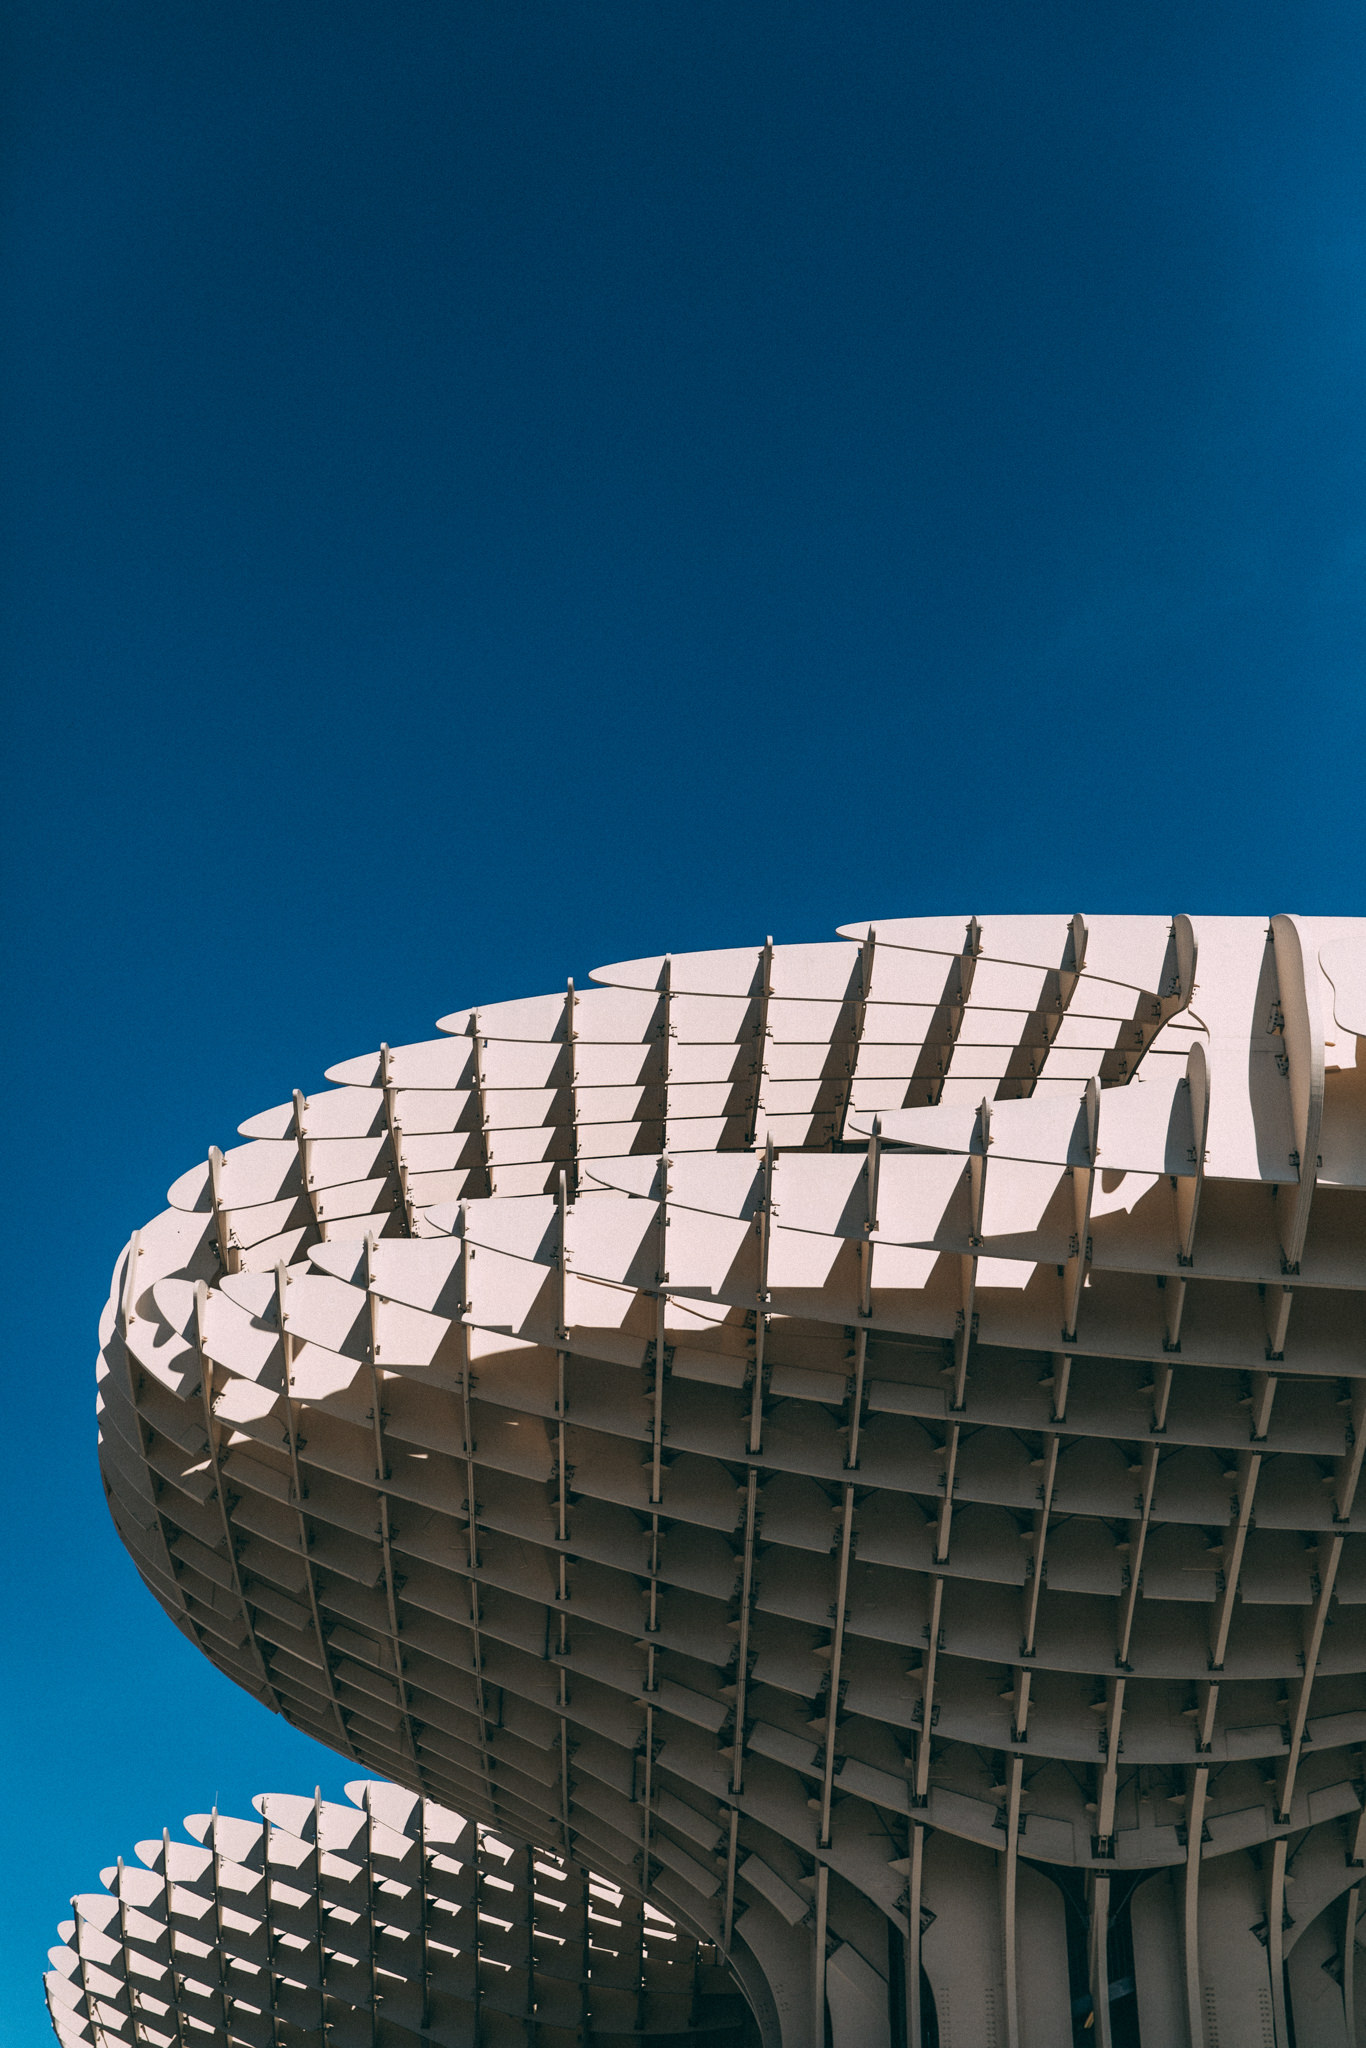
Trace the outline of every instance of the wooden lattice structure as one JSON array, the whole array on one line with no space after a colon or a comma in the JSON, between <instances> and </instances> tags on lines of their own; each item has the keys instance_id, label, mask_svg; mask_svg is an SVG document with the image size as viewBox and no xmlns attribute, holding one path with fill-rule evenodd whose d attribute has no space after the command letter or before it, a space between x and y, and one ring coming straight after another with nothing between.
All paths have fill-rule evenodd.
<instances>
[{"instance_id":1,"label":"wooden lattice structure","mask_svg":"<svg viewBox=\"0 0 1366 2048\"><path fill-rule=\"evenodd\" d=\"M555 1855L502 1841L490 1831L390 1784L349 1785L350 1805L275 1793L257 1798L258 1821L211 1814L187 1818L188 1842L164 1833L101 1874L103 1890L75 1898L47 1979L49 2008L63 2048L419 2048L569 2048L627 2042L650 2048L742 2048L755 2038L743 2000L714 1952L622 1888Z\"/></svg>"},{"instance_id":2,"label":"wooden lattice structure","mask_svg":"<svg viewBox=\"0 0 1366 2048\"><path fill-rule=\"evenodd\" d=\"M186 1174L120 1262L101 1340L101 1455L116 1523L149 1587L204 1654L264 1703L367 1768L610 1875L727 1953L770 2041L818 2046L827 2008L837 2041L923 2040L952 2007L954 2038L1049 2043L1089 1998L1098 2041L1136 2015L1162 2040L1287 2039L1287 1967L1304 2048L1320 1994L1353 2013L1355 1939L1338 1924L1365 1850L1360 1752L1366 1733L1366 1063L1366 920L1059 916L903 920L848 928L838 941L664 957L598 970L594 987L453 1014L436 1040L369 1053L241 1127L244 1143ZM1079 1953L1064 1924L1076 1905L1090 1931Z\"/></svg>"}]
</instances>

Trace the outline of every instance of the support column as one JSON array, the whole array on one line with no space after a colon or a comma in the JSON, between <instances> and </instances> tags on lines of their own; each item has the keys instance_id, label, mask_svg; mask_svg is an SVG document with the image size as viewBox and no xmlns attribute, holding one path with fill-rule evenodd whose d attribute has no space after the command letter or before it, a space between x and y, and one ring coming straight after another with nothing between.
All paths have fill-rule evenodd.
<instances>
[{"instance_id":1,"label":"support column","mask_svg":"<svg viewBox=\"0 0 1366 2048\"><path fill-rule=\"evenodd\" d=\"M1355 1966L1356 1926L1360 1905L1361 1886L1359 1881L1348 1889L1345 1901L1343 1931L1341 1941L1341 1982L1344 2007L1344 2025L1348 2048L1358 2048L1358 2035L1355 2023Z\"/></svg>"},{"instance_id":2,"label":"support column","mask_svg":"<svg viewBox=\"0 0 1366 2048\"><path fill-rule=\"evenodd\" d=\"M1193 1769L1187 1809L1187 1845L1183 1905L1183 1958L1190 2048L1206 2048L1199 1952L1199 1886L1202 1840L1209 1767L1202 1764Z\"/></svg>"},{"instance_id":3,"label":"support column","mask_svg":"<svg viewBox=\"0 0 1366 2048\"><path fill-rule=\"evenodd\" d=\"M1285 1994L1284 1907L1288 1842L1284 1836L1272 1842L1267 1885L1267 1956L1272 2001L1276 2048L1290 2048Z\"/></svg>"},{"instance_id":4,"label":"support column","mask_svg":"<svg viewBox=\"0 0 1366 2048\"><path fill-rule=\"evenodd\" d=\"M813 2001L812 2038L815 2048L823 2048L826 2037L826 1956L828 1913L828 1890L829 1868L824 1862L818 1862L815 1874L815 1918L813 1952Z\"/></svg>"},{"instance_id":5,"label":"support column","mask_svg":"<svg viewBox=\"0 0 1366 2048\"><path fill-rule=\"evenodd\" d=\"M1022 2048L1020 2018L1017 1943L1017 1896L1019 1825L1023 1758L1016 1754L1008 1760L1006 1794L1006 1846L1000 1862L1003 1966L1005 1997L1006 2048Z\"/></svg>"},{"instance_id":6,"label":"support column","mask_svg":"<svg viewBox=\"0 0 1366 2048\"><path fill-rule=\"evenodd\" d=\"M1090 1884L1090 1916L1088 1936L1089 1983L1093 2006L1094 2048L1112 2048L1108 1961L1109 1908L1112 1879L1108 1874L1093 1873Z\"/></svg>"},{"instance_id":7,"label":"support column","mask_svg":"<svg viewBox=\"0 0 1366 2048\"><path fill-rule=\"evenodd\" d=\"M922 1903L925 1830L923 1824L912 1822L909 1832L907 1903L907 1934L904 1949L906 2033L905 2048L923 2048L923 2023L921 1989L922 1951L921 1915Z\"/></svg>"}]
</instances>

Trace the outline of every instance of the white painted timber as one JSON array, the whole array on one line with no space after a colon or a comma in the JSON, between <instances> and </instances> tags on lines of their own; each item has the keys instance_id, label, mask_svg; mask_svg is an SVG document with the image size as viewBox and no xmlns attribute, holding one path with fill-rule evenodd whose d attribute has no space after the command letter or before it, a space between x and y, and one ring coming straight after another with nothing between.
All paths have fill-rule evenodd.
<instances>
[{"instance_id":1,"label":"white painted timber","mask_svg":"<svg viewBox=\"0 0 1366 2048\"><path fill-rule=\"evenodd\" d=\"M550 1851L518 1844L392 1784L360 1781L347 1786L349 1804L278 1793L259 1796L253 1822L213 1812L186 1818L187 1842L164 1832L101 1873L101 1890L74 1897L46 1978L49 2011L62 2048L385 2048L440 2042L447 2048L559 2048L624 2040L667 2047L751 2048L760 2036L736 1982L715 1949L601 1874Z\"/></svg>"},{"instance_id":2,"label":"white painted timber","mask_svg":"<svg viewBox=\"0 0 1366 2048\"><path fill-rule=\"evenodd\" d=\"M1233 2039L1266 2004L1268 2040L1328 2041L1319 1995L1301 2017L1270 1941L1225 1962L1218 1916L1317 1845L1357 1885L1366 1722L1366 1153L1364 920L1064 914L855 923L833 941L648 958L597 970L591 987L451 1013L438 1040L352 1057L182 1177L120 1263L101 1335L101 1453L114 1520L154 1595L217 1667L320 1741L518 1841L548 1841L727 1950L772 2048L852 2044L882 1999L892 2040L1051 2043L1061 2022L1023 1928L1049 1928L1099 2039L1132 2040L1137 2012ZM1090 1943L1068 1948L1036 1873L1090 1917Z\"/></svg>"}]
</instances>

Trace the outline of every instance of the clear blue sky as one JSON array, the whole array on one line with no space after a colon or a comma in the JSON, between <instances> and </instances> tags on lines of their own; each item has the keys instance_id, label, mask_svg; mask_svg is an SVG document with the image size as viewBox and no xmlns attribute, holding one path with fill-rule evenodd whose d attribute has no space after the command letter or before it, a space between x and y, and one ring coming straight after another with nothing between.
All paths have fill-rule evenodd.
<instances>
[{"instance_id":1,"label":"clear blue sky","mask_svg":"<svg viewBox=\"0 0 1366 2048\"><path fill-rule=\"evenodd\" d=\"M10 0L4 16L4 413L7 1029L5 1572L3 2041L23 2048L48 2039L37 1977L64 1899L133 1842L213 1800L239 1810L257 1788L339 1786L344 1769L237 1693L186 1645L139 1586L106 1520L93 1459L94 1328L116 1254L180 1170L337 1057L420 1036L456 1005L548 989L602 961L665 949L824 937L846 918L985 909L1361 909L1366 623L1366 12L1323 0L1213 7L1196 0L555 0Z\"/></svg>"}]
</instances>

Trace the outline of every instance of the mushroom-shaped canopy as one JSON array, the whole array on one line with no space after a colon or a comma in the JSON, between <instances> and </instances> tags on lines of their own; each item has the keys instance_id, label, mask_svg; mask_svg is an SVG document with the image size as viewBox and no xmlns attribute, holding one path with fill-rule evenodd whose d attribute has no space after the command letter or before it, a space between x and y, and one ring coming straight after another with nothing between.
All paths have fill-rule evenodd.
<instances>
[{"instance_id":1,"label":"mushroom-shaped canopy","mask_svg":"<svg viewBox=\"0 0 1366 2048\"><path fill-rule=\"evenodd\" d=\"M1063 2000L1029 2028L1070 2026L1066 1930L1016 1861L1077 1873L1184 1867L1191 1839L1246 1854L1331 1820L1366 1855L1357 1749L1366 1739L1366 1011L1366 919L1062 914L862 921L831 941L652 957L596 970L596 986L452 1013L432 1040L367 1052L241 1126L243 1142L184 1173L120 1260L100 1342L101 1462L116 1523L148 1586L203 1654L268 1707L368 1771L607 1875L725 1952L763 2026L860 2043L922 2023L917 1955L966 2039L1026 2005L1020 1953ZM1000 1907L975 1912L1005 1844Z\"/></svg>"},{"instance_id":2,"label":"mushroom-shaped canopy","mask_svg":"<svg viewBox=\"0 0 1366 2048\"><path fill-rule=\"evenodd\" d=\"M742 2048L755 2038L745 2001L713 1951L619 1887L558 1856L517 1844L389 1783L360 1782L347 1786L350 1805L287 1794L261 1795L253 1821L212 1812L186 1818L187 1841L163 1834L137 1845L137 1861L103 1870L100 1891L75 1897L46 1981L49 2010L63 2048L469 2048L555 2048L619 2037L676 2044L705 2039L709 2048Z\"/></svg>"}]
</instances>

